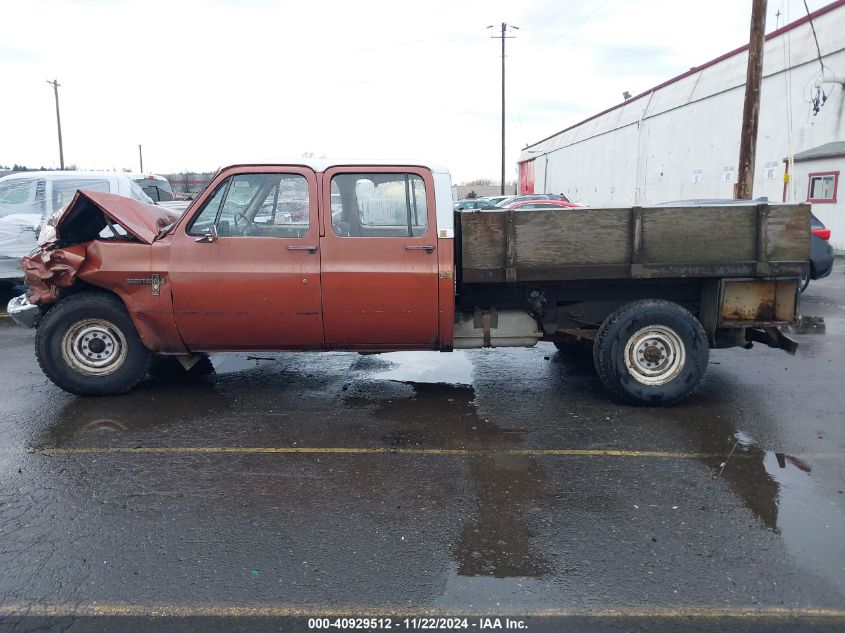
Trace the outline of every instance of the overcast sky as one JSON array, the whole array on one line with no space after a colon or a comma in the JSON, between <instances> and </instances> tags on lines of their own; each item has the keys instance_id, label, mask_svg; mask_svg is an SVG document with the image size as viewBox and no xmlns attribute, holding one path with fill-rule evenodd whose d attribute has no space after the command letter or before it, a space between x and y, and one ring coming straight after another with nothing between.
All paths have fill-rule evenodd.
<instances>
[{"instance_id":1,"label":"overcast sky","mask_svg":"<svg viewBox=\"0 0 845 633\"><path fill-rule=\"evenodd\" d=\"M751 0L428 0L423 3L379 0L294 2L285 0L144 0L31 0L2 3L3 37L0 41L0 164L59 166L53 95L45 80L59 78L65 163L91 169L139 169L137 145L143 143L145 172L209 171L231 162L272 157L300 157L305 151L330 158L423 158L450 166L455 182L485 177L498 180L500 165L500 40L492 38L502 21L521 27L507 43L507 178L514 179L520 149L621 101L623 90L636 94L748 41ZM768 32L804 15L803 0L769 0ZM811 11L825 5L827 0L808 0Z\"/></svg>"}]
</instances>

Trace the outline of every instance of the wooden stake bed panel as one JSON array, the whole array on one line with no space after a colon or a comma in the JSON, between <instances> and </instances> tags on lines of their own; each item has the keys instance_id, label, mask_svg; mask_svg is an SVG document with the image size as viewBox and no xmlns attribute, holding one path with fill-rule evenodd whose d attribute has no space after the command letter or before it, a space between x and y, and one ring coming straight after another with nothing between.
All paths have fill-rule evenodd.
<instances>
[{"instance_id":1,"label":"wooden stake bed panel","mask_svg":"<svg viewBox=\"0 0 845 633\"><path fill-rule=\"evenodd\" d=\"M459 213L463 282L468 283L526 282L585 279L798 276L809 273L810 231L810 208L807 204L769 206L763 205L591 209L586 208L519 211L509 210Z\"/></svg>"}]
</instances>

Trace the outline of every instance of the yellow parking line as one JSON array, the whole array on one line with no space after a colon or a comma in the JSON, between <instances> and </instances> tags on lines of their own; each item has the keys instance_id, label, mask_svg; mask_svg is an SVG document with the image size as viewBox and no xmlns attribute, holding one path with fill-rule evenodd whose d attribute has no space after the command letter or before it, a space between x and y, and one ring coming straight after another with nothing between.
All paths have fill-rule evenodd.
<instances>
[{"instance_id":1,"label":"yellow parking line","mask_svg":"<svg viewBox=\"0 0 845 633\"><path fill-rule=\"evenodd\" d=\"M257 447L188 446L184 447L31 447L0 447L0 454L37 454L51 456L69 455L150 454L154 455L233 454L258 455L263 454L314 454L337 455L390 455L474 457L495 456L576 457L580 456L661 459L737 459L760 458L761 452L722 453L609 449L509 449L486 448L470 449L363 447L301 447L297 446ZM839 453L801 454L802 459L812 459L845 458L845 454Z\"/></svg>"},{"instance_id":2,"label":"yellow parking line","mask_svg":"<svg viewBox=\"0 0 845 633\"><path fill-rule=\"evenodd\" d=\"M383 454L437 456L492 456L503 455L526 456L590 456L660 458L675 459L693 459L727 457L728 454L689 452L601 449L454 449L420 448L356 447L217 447L78 447L29 449L34 453L50 455L77 454L306 454L379 455ZM735 454L732 458L742 458L745 454Z\"/></svg>"},{"instance_id":3,"label":"yellow parking line","mask_svg":"<svg viewBox=\"0 0 845 633\"><path fill-rule=\"evenodd\" d=\"M148 617L164 618L175 617L284 617L317 618L345 617L382 618L426 617L456 615L471 617L532 617L536 618L573 617L604 619L623 618L652 619L845 619L845 609L816 607L738 606L644 607L561 608L532 610L499 608L487 611L476 608L439 610L427 608L415 609L404 606L376 608L361 606L330 608L279 604L257 605L207 604L137 604L118 602L60 603L13 603L0 604L0 617L34 616L39 617L74 617L97 616Z\"/></svg>"}]
</instances>

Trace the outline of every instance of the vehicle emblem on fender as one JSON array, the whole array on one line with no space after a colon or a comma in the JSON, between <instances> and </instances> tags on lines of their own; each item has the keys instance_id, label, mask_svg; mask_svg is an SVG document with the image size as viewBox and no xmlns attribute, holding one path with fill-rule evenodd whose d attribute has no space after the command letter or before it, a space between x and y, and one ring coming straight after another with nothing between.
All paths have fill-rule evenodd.
<instances>
[{"instance_id":1,"label":"vehicle emblem on fender","mask_svg":"<svg viewBox=\"0 0 845 633\"><path fill-rule=\"evenodd\" d=\"M151 292L152 296L159 296L161 285L166 284L166 279L162 279L159 273L154 273L148 278L127 278L126 283L130 285L151 285Z\"/></svg>"}]
</instances>

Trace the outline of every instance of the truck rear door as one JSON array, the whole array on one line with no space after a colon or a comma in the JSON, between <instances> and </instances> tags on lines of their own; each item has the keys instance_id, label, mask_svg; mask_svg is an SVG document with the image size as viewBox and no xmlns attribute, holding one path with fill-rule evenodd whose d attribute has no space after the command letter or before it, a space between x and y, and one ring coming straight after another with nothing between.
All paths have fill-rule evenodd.
<instances>
[{"instance_id":1,"label":"truck rear door","mask_svg":"<svg viewBox=\"0 0 845 633\"><path fill-rule=\"evenodd\" d=\"M329 349L435 349L438 345L438 268L434 187L430 170L413 167L356 167L334 167L323 174L322 189L324 234L320 239L323 323L326 344Z\"/></svg>"}]
</instances>

